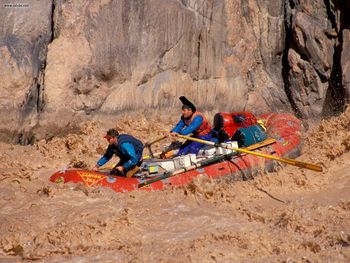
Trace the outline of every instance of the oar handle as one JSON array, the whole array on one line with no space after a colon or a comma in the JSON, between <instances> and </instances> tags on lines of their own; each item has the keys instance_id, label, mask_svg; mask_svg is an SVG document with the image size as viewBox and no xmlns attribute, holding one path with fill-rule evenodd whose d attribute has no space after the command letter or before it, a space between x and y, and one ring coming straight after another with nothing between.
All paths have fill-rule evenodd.
<instances>
[{"instance_id":1,"label":"oar handle","mask_svg":"<svg viewBox=\"0 0 350 263\"><path fill-rule=\"evenodd\" d=\"M176 135L181 138L198 142L209 145L213 145L217 147L220 147L233 150L240 152L241 152L254 155L265 158L272 159L286 163L292 165L302 168L304 168L319 172L322 172L323 170L322 166L314 164L304 162L292 159L283 158L258 152L250 151L245 149L239 148L230 147L230 146L222 144L191 137L183 135L177 134Z\"/></svg>"}]
</instances>

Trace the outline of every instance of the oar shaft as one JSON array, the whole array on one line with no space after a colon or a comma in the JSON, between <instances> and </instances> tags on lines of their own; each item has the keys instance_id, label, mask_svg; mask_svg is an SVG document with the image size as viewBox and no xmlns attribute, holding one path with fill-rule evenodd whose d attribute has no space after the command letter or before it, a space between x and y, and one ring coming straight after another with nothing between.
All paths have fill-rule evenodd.
<instances>
[{"instance_id":1,"label":"oar shaft","mask_svg":"<svg viewBox=\"0 0 350 263\"><path fill-rule=\"evenodd\" d=\"M147 147L149 151L151 159L152 157L153 159L154 155L153 152L151 148L151 144L152 146L153 144L162 140L168 137L166 134L165 136L163 136L151 142L145 143L145 147ZM143 157L146 158L148 157Z\"/></svg>"},{"instance_id":2,"label":"oar shaft","mask_svg":"<svg viewBox=\"0 0 350 263\"><path fill-rule=\"evenodd\" d=\"M178 137L189 140L198 142L209 145L213 145L215 146L233 150L240 152L254 155L265 158L272 159L286 163L292 165L302 168L304 168L320 172L323 170L321 166L314 164L303 162L297 160L284 158L266 154L258 152L250 151L245 149L232 147L222 144L218 144L213 142L200 139L182 135L178 134L177 135Z\"/></svg>"},{"instance_id":3,"label":"oar shaft","mask_svg":"<svg viewBox=\"0 0 350 263\"><path fill-rule=\"evenodd\" d=\"M145 146L148 147L154 144L155 143L156 143L162 140L167 138L169 136L166 135L164 136L163 136L151 142L145 143Z\"/></svg>"},{"instance_id":4,"label":"oar shaft","mask_svg":"<svg viewBox=\"0 0 350 263\"><path fill-rule=\"evenodd\" d=\"M143 187L152 183L165 179L169 177L174 176L181 173L186 171L185 167L180 169L172 172L167 172L162 175L155 178L151 179L139 184L138 187L139 188ZM189 169L187 170L191 170L196 168L198 166L194 166L192 169L192 166L187 168Z\"/></svg>"}]
</instances>

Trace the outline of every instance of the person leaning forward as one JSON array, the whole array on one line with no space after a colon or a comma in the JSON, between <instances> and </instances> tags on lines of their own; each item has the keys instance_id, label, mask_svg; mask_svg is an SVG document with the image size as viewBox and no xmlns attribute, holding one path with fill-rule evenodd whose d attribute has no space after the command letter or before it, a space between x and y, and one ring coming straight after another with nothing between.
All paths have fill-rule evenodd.
<instances>
[{"instance_id":1,"label":"person leaning forward","mask_svg":"<svg viewBox=\"0 0 350 263\"><path fill-rule=\"evenodd\" d=\"M115 129L109 129L104 137L108 141L109 145L105 153L98 161L95 166L96 169L106 163L112 158L114 154L120 158L120 160L114 167L111 172L112 175L124 176L129 177L133 176L139 169L139 168L142 163L142 157L144 145L141 141L130 135L126 134L121 134Z\"/></svg>"},{"instance_id":2,"label":"person leaning forward","mask_svg":"<svg viewBox=\"0 0 350 263\"><path fill-rule=\"evenodd\" d=\"M197 111L195 106L185 96L178 97L182 103L182 114L180 120L174 128L170 132L170 136L176 136L176 133L183 135L187 135L192 133L192 137L197 138L204 140L212 140L211 128L210 124L206 118L202 113ZM201 143L187 140L180 148L177 156L193 153L193 154L197 154L201 148L206 145Z\"/></svg>"}]
</instances>

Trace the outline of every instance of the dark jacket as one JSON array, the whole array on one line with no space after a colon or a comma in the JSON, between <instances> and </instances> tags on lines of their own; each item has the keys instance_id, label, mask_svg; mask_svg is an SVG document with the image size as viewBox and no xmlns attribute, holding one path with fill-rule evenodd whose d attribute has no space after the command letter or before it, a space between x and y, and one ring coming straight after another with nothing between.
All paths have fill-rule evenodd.
<instances>
[{"instance_id":1,"label":"dark jacket","mask_svg":"<svg viewBox=\"0 0 350 263\"><path fill-rule=\"evenodd\" d=\"M125 134L121 134L118 136L118 140L117 144L113 144L109 145L105 153L97 163L100 166L104 165L107 162L112 158L114 154L120 158L120 162L116 165L123 165L127 171L131 169L136 165L141 162L142 158L143 150L144 147L142 142L130 135Z\"/></svg>"}]
</instances>

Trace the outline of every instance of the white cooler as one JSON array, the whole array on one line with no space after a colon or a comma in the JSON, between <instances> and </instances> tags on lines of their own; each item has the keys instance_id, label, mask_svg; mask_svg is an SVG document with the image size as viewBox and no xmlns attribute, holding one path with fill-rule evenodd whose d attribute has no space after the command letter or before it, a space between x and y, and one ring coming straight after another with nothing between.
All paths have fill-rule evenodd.
<instances>
[{"instance_id":1,"label":"white cooler","mask_svg":"<svg viewBox=\"0 0 350 263\"><path fill-rule=\"evenodd\" d=\"M189 155L179 156L174 158L174 161L175 169L185 168L190 166L196 163L196 154L187 154Z\"/></svg>"}]
</instances>

